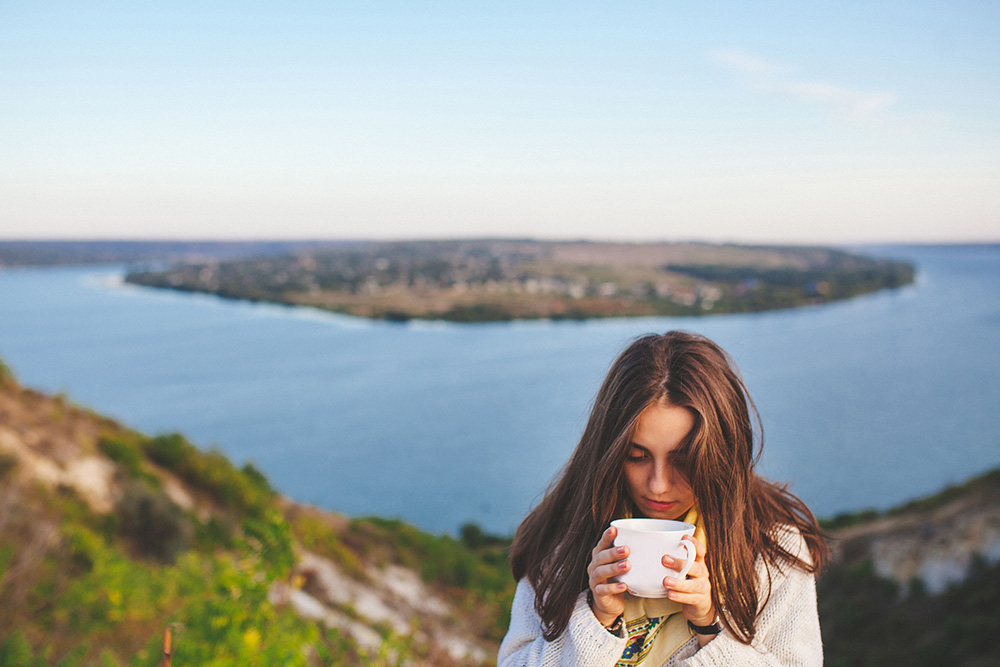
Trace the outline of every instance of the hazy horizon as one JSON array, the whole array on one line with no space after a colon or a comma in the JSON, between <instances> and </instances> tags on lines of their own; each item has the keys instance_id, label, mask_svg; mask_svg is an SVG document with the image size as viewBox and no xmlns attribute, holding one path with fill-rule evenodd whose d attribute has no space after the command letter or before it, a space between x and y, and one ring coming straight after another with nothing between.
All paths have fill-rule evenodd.
<instances>
[{"instance_id":1,"label":"hazy horizon","mask_svg":"<svg viewBox=\"0 0 1000 667\"><path fill-rule=\"evenodd\" d=\"M260 244L275 243L388 243L470 241L504 241L629 244L655 244L659 243L680 244L743 245L841 247L886 246L959 246L1000 245L1000 237L994 239L944 240L869 240L856 242L848 241L827 241L763 240L751 241L729 240L712 240L696 238L660 238L636 239L605 237L568 237L563 238L531 236L469 235L461 236L422 237L414 236L356 238L340 237L237 237L227 238L206 236L202 237L84 237L76 236L54 237L0 237L0 243L216 243L220 244L233 243Z\"/></svg>"}]
</instances>

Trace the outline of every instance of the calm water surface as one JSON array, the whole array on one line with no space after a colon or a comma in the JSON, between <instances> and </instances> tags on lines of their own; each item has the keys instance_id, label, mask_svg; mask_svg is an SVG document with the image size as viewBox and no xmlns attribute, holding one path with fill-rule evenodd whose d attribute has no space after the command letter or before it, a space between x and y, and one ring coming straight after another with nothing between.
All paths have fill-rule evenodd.
<instances>
[{"instance_id":1,"label":"calm water surface","mask_svg":"<svg viewBox=\"0 0 1000 667\"><path fill-rule=\"evenodd\" d=\"M865 251L913 260L920 271L917 285L829 306L753 315L557 323L537 322L467 325L433 323L385 324L317 312L120 286L120 267L19 269L0 272L0 354L25 384L50 391L64 391L77 401L150 434L180 430L201 447L217 446L239 463L252 459L282 491L298 499L354 515L398 516L432 531L453 532L465 521L475 521L494 532L511 533L576 445L597 387L615 355L636 335L679 327L712 336L734 355L763 416L766 440L762 465L768 476L786 481L822 516L867 507L886 508L1000 464L1000 246L972 247L868 247Z\"/></svg>"}]
</instances>

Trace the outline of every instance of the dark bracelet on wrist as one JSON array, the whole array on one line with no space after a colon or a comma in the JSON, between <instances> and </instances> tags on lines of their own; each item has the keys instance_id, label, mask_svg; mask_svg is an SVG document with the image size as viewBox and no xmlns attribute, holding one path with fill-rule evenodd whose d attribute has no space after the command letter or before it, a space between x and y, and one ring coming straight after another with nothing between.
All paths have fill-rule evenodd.
<instances>
[{"instance_id":1,"label":"dark bracelet on wrist","mask_svg":"<svg viewBox=\"0 0 1000 667\"><path fill-rule=\"evenodd\" d=\"M688 621L689 628L696 634L701 635L716 635L721 632L721 628L718 617L710 625L702 626L695 625L690 621Z\"/></svg>"}]
</instances>

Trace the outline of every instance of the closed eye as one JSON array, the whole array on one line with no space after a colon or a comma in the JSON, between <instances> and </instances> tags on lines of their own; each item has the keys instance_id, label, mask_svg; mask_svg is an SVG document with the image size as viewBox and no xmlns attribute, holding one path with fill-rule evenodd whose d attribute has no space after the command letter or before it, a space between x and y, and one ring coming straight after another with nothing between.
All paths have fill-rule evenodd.
<instances>
[{"instance_id":1,"label":"closed eye","mask_svg":"<svg viewBox=\"0 0 1000 667\"><path fill-rule=\"evenodd\" d=\"M641 447L632 444L627 455L627 460L631 462L639 462L643 460L649 455L648 451Z\"/></svg>"}]
</instances>

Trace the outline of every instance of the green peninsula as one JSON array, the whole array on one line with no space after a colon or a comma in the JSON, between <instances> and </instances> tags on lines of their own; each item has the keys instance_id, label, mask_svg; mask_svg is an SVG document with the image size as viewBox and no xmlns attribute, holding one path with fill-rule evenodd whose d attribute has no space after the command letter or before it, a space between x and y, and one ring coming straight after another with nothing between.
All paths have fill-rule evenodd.
<instances>
[{"instance_id":1,"label":"green peninsula","mask_svg":"<svg viewBox=\"0 0 1000 667\"><path fill-rule=\"evenodd\" d=\"M484 239L470 240L346 243L305 247L286 254L226 260L214 258L130 271L125 280L138 285L214 294L228 298L310 306L361 317L392 320L433 319L464 322L524 319L576 319L641 316L684 316L783 309L838 300L913 282L913 265L821 247L748 246L695 243L652 243L558 242Z\"/></svg>"}]
</instances>

